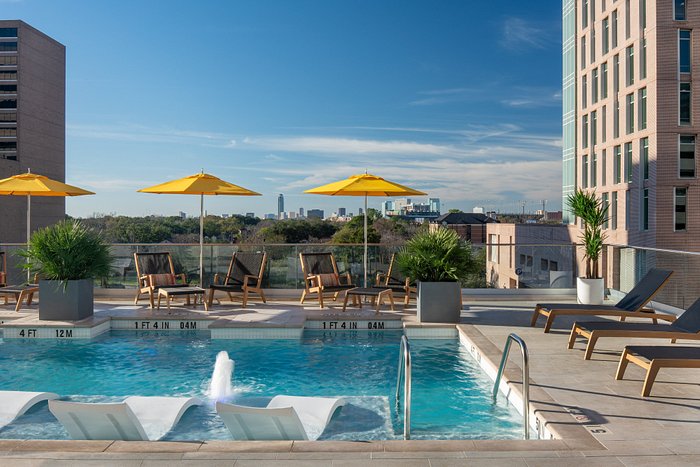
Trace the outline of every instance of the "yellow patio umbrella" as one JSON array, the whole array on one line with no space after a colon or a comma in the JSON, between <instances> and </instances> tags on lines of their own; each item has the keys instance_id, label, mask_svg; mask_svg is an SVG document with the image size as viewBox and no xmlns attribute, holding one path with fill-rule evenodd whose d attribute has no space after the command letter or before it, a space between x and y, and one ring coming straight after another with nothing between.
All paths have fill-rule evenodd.
<instances>
[{"instance_id":1,"label":"yellow patio umbrella","mask_svg":"<svg viewBox=\"0 0 700 467\"><path fill-rule=\"evenodd\" d=\"M200 195L200 258L199 262L200 286L204 288L203 277L203 252L204 238L203 234L204 208L204 195L260 196L260 193L255 192L230 183L203 172L197 174L182 178L139 190L137 192L160 194L171 194Z\"/></svg>"},{"instance_id":2,"label":"yellow patio umbrella","mask_svg":"<svg viewBox=\"0 0 700 467\"><path fill-rule=\"evenodd\" d=\"M61 197L91 195L95 193L74 186L50 179L45 176L34 174L28 169L28 172L0 180L0 195L27 196L27 217L26 224L27 244L29 243L31 232L31 196L54 197ZM29 280L29 271L27 271L28 277Z\"/></svg>"},{"instance_id":3,"label":"yellow patio umbrella","mask_svg":"<svg viewBox=\"0 0 700 467\"><path fill-rule=\"evenodd\" d=\"M387 197L417 195L426 195L426 193L392 182L371 174L365 173L363 174L353 175L346 179L325 185L305 191L304 193L328 195L333 196L364 196L364 253L363 257L364 279L364 287L367 287L368 246L367 235L367 196L378 196Z\"/></svg>"}]
</instances>

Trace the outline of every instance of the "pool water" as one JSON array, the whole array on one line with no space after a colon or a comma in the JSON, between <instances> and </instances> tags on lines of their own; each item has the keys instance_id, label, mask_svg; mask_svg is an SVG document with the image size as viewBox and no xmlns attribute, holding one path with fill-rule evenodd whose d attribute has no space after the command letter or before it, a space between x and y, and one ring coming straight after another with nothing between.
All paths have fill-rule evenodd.
<instances>
[{"instance_id":1,"label":"pool water","mask_svg":"<svg viewBox=\"0 0 700 467\"><path fill-rule=\"evenodd\" d=\"M394 406L401 331L366 332L306 331L301 340L212 340L206 332L113 331L90 341L25 340L0 339L0 390L50 391L70 400L98 402L119 401L130 395L153 396L194 396L205 400L205 404L189 410L165 439L176 440L232 439L206 395L217 352L225 350L235 362L233 380L234 394L229 401L242 405L265 406L273 395L346 396L348 404L337 412L320 439L346 440L401 439L403 427L402 412ZM516 439L522 436L522 417L501 398L497 405L492 404L490 393L493 384L457 340L425 340L411 339L413 393L411 433L413 439ZM0 438L67 439L68 435L43 402L0 432Z\"/></svg>"}]
</instances>

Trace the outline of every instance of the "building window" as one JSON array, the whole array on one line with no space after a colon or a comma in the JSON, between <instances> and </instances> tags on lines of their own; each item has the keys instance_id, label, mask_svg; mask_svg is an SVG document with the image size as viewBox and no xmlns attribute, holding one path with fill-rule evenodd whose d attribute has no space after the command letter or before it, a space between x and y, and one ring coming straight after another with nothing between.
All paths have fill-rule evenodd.
<instances>
[{"instance_id":1,"label":"building window","mask_svg":"<svg viewBox=\"0 0 700 467\"><path fill-rule=\"evenodd\" d=\"M13 95L17 93L17 84L9 85L0 84L0 95L5 94L9 94Z\"/></svg>"},{"instance_id":2,"label":"building window","mask_svg":"<svg viewBox=\"0 0 700 467\"><path fill-rule=\"evenodd\" d=\"M592 187L596 187L597 185L597 155L596 153L592 153L590 169L590 186Z\"/></svg>"},{"instance_id":3,"label":"building window","mask_svg":"<svg viewBox=\"0 0 700 467\"><path fill-rule=\"evenodd\" d=\"M582 155L582 163L581 184L582 188L587 188L588 186L588 156L584 155L583 157Z\"/></svg>"},{"instance_id":4,"label":"building window","mask_svg":"<svg viewBox=\"0 0 700 467\"><path fill-rule=\"evenodd\" d=\"M695 135L679 135L679 178L695 178Z\"/></svg>"},{"instance_id":5,"label":"building window","mask_svg":"<svg viewBox=\"0 0 700 467\"><path fill-rule=\"evenodd\" d=\"M674 19L678 21L682 21L686 20L686 0L674 0Z\"/></svg>"},{"instance_id":6,"label":"building window","mask_svg":"<svg viewBox=\"0 0 700 467\"><path fill-rule=\"evenodd\" d=\"M611 206L610 221L611 225L611 229L616 230L617 228L618 206L618 193L613 191L612 195Z\"/></svg>"},{"instance_id":7,"label":"building window","mask_svg":"<svg viewBox=\"0 0 700 467\"><path fill-rule=\"evenodd\" d=\"M589 0L583 0L582 7L582 28L586 28L588 25L588 18Z\"/></svg>"},{"instance_id":8,"label":"building window","mask_svg":"<svg viewBox=\"0 0 700 467\"><path fill-rule=\"evenodd\" d=\"M601 110L601 139L602 143L606 143L606 138L607 128L606 130L607 118L606 116L607 112L607 107L604 105Z\"/></svg>"},{"instance_id":9,"label":"building window","mask_svg":"<svg viewBox=\"0 0 700 467\"><path fill-rule=\"evenodd\" d=\"M586 108L587 104L588 97L587 94L587 80L587 75L583 75L582 80L582 108Z\"/></svg>"},{"instance_id":10,"label":"building window","mask_svg":"<svg viewBox=\"0 0 700 467\"><path fill-rule=\"evenodd\" d=\"M619 78L620 74L619 67L619 54L616 54L613 58L613 92L616 93L619 91Z\"/></svg>"},{"instance_id":11,"label":"building window","mask_svg":"<svg viewBox=\"0 0 700 467\"><path fill-rule=\"evenodd\" d=\"M595 27L591 25L591 30L590 51L590 63L594 63L596 59L595 55L596 47L596 40Z\"/></svg>"},{"instance_id":12,"label":"building window","mask_svg":"<svg viewBox=\"0 0 700 467\"><path fill-rule=\"evenodd\" d=\"M640 29L643 31L646 27L646 0L639 0L639 11Z\"/></svg>"},{"instance_id":13,"label":"building window","mask_svg":"<svg viewBox=\"0 0 700 467\"><path fill-rule=\"evenodd\" d=\"M581 36L581 47L580 45L581 51L581 69L584 69L586 66L586 39L584 35L582 38Z\"/></svg>"},{"instance_id":14,"label":"building window","mask_svg":"<svg viewBox=\"0 0 700 467\"><path fill-rule=\"evenodd\" d=\"M14 128L8 128L0 127L0 137L16 137L17 135L17 129L13 127Z\"/></svg>"},{"instance_id":15,"label":"building window","mask_svg":"<svg viewBox=\"0 0 700 467\"><path fill-rule=\"evenodd\" d=\"M602 152L601 173L601 184L602 186L606 186L607 182L607 153L606 149L603 149Z\"/></svg>"},{"instance_id":16,"label":"building window","mask_svg":"<svg viewBox=\"0 0 700 467\"><path fill-rule=\"evenodd\" d=\"M645 137L640 140L640 156L642 167L642 174L643 180L649 180L649 138Z\"/></svg>"},{"instance_id":17,"label":"building window","mask_svg":"<svg viewBox=\"0 0 700 467\"><path fill-rule=\"evenodd\" d=\"M630 20L631 15L631 11L630 0L626 0L625 5L625 39L629 39L631 35L631 18Z\"/></svg>"},{"instance_id":18,"label":"building window","mask_svg":"<svg viewBox=\"0 0 700 467\"><path fill-rule=\"evenodd\" d=\"M593 104L597 103L598 99L598 83L599 81L598 68L595 68L592 72L592 81L591 98L592 104Z\"/></svg>"},{"instance_id":19,"label":"building window","mask_svg":"<svg viewBox=\"0 0 700 467\"><path fill-rule=\"evenodd\" d=\"M642 198L642 205L641 209L642 213L641 224L641 230L645 231L649 229L649 190L644 188Z\"/></svg>"},{"instance_id":20,"label":"building window","mask_svg":"<svg viewBox=\"0 0 700 467\"><path fill-rule=\"evenodd\" d=\"M589 1L590 5L590 22L592 26L594 25L596 18L596 7L595 9L596 0L591 0Z\"/></svg>"},{"instance_id":21,"label":"building window","mask_svg":"<svg viewBox=\"0 0 700 467\"><path fill-rule=\"evenodd\" d=\"M638 125L640 130L643 130L647 128L647 91L646 87L638 90L639 98L639 121Z\"/></svg>"},{"instance_id":22,"label":"building window","mask_svg":"<svg viewBox=\"0 0 700 467\"><path fill-rule=\"evenodd\" d=\"M591 114L590 128L591 140L590 144L594 147L597 143L597 111L593 111Z\"/></svg>"},{"instance_id":23,"label":"building window","mask_svg":"<svg viewBox=\"0 0 700 467\"><path fill-rule=\"evenodd\" d=\"M608 229L609 227L609 207L610 209L609 202L609 197L608 193L603 193L602 196L602 206L608 210L608 215L606 215L603 224L603 229Z\"/></svg>"},{"instance_id":24,"label":"building window","mask_svg":"<svg viewBox=\"0 0 700 467\"><path fill-rule=\"evenodd\" d=\"M601 65L601 99L604 99L608 97L608 66L607 61Z\"/></svg>"},{"instance_id":25,"label":"building window","mask_svg":"<svg viewBox=\"0 0 700 467\"><path fill-rule=\"evenodd\" d=\"M15 70L0 70L0 80L7 81L16 81L17 77L17 71Z\"/></svg>"},{"instance_id":26,"label":"building window","mask_svg":"<svg viewBox=\"0 0 700 467\"><path fill-rule=\"evenodd\" d=\"M582 119L582 129L581 133L582 137L582 148L585 148L584 149L588 147L588 133L589 129L588 120L588 115L584 115Z\"/></svg>"},{"instance_id":27,"label":"building window","mask_svg":"<svg viewBox=\"0 0 700 467\"><path fill-rule=\"evenodd\" d=\"M602 55L609 53L609 18L605 17L602 22Z\"/></svg>"},{"instance_id":28,"label":"building window","mask_svg":"<svg viewBox=\"0 0 700 467\"><path fill-rule=\"evenodd\" d=\"M625 180L628 184L632 182L633 172L633 164L632 143L625 143Z\"/></svg>"},{"instance_id":29,"label":"building window","mask_svg":"<svg viewBox=\"0 0 700 467\"><path fill-rule=\"evenodd\" d=\"M9 113L0 113L0 122L11 123L16 123L17 121L17 116L16 112L13 112Z\"/></svg>"},{"instance_id":30,"label":"building window","mask_svg":"<svg viewBox=\"0 0 700 467\"><path fill-rule=\"evenodd\" d=\"M16 52L17 50L17 42L0 42L0 52Z\"/></svg>"},{"instance_id":31,"label":"building window","mask_svg":"<svg viewBox=\"0 0 700 467\"><path fill-rule=\"evenodd\" d=\"M5 56L0 56L0 65L6 66L17 65L17 56L15 55L7 55Z\"/></svg>"},{"instance_id":32,"label":"building window","mask_svg":"<svg viewBox=\"0 0 700 467\"><path fill-rule=\"evenodd\" d=\"M629 86L634 84L634 47L633 45L626 48L626 85Z\"/></svg>"},{"instance_id":33,"label":"building window","mask_svg":"<svg viewBox=\"0 0 700 467\"><path fill-rule=\"evenodd\" d=\"M681 82L679 85L679 125L691 125L691 83L685 82Z\"/></svg>"},{"instance_id":34,"label":"building window","mask_svg":"<svg viewBox=\"0 0 700 467\"><path fill-rule=\"evenodd\" d=\"M634 132L634 93L631 93L626 96L626 133L629 134Z\"/></svg>"},{"instance_id":35,"label":"building window","mask_svg":"<svg viewBox=\"0 0 700 467\"><path fill-rule=\"evenodd\" d=\"M612 20L611 39L612 47L613 49L617 47L618 45L618 12L619 11L615 10L612 13Z\"/></svg>"},{"instance_id":36,"label":"building window","mask_svg":"<svg viewBox=\"0 0 700 467\"><path fill-rule=\"evenodd\" d=\"M5 38L14 38L18 37L17 33L19 29L15 28L0 28L0 37Z\"/></svg>"},{"instance_id":37,"label":"building window","mask_svg":"<svg viewBox=\"0 0 700 467\"><path fill-rule=\"evenodd\" d=\"M15 99L0 99L0 109L16 109L17 107L17 100Z\"/></svg>"},{"instance_id":38,"label":"building window","mask_svg":"<svg viewBox=\"0 0 700 467\"><path fill-rule=\"evenodd\" d=\"M625 200L625 223L624 228L628 230L631 228L631 201L630 190L628 190L624 192Z\"/></svg>"},{"instance_id":39,"label":"building window","mask_svg":"<svg viewBox=\"0 0 700 467\"><path fill-rule=\"evenodd\" d=\"M640 79L645 79L647 76L647 42L646 38L642 38L641 43L640 71Z\"/></svg>"},{"instance_id":40,"label":"building window","mask_svg":"<svg viewBox=\"0 0 700 467\"><path fill-rule=\"evenodd\" d=\"M618 138L619 136L619 100L615 97L613 105L613 138Z\"/></svg>"},{"instance_id":41,"label":"building window","mask_svg":"<svg viewBox=\"0 0 700 467\"><path fill-rule=\"evenodd\" d=\"M0 151L16 151L17 149L17 142L15 141L0 141Z\"/></svg>"},{"instance_id":42,"label":"building window","mask_svg":"<svg viewBox=\"0 0 700 467\"><path fill-rule=\"evenodd\" d=\"M680 188L678 187L673 190L675 191L674 198L674 231L685 231L687 224L687 188L684 187Z\"/></svg>"},{"instance_id":43,"label":"building window","mask_svg":"<svg viewBox=\"0 0 700 467\"><path fill-rule=\"evenodd\" d=\"M614 162L613 171L614 183L617 184L621 183L621 149L619 145L614 147Z\"/></svg>"},{"instance_id":44,"label":"building window","mask_svg":"<svg viewBox=\"0 0 700 467\"><path fill-rule=\"evenodd\" d=\"M679 34L678 39L679 43L678 47L679 61L679 73L691 73L691 30L679 30Z\"/></svg>"}]
</instances>

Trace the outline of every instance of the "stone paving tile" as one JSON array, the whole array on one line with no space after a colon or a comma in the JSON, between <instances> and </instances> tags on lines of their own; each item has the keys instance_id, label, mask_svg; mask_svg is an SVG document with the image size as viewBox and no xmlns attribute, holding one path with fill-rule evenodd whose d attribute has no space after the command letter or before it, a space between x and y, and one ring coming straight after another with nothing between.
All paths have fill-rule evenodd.
<instances>
[{"instance_id":1,"label":"stone paving tile","mask_svg":"<svg viewBox=\"0 0 700 467\"><path fill-rule=\"evenodd\" d=\"M177 466L188 467L231 467L237 464L237 460L183 460L177 462ZM173 464L167 461L157 460L145 460L139 465L142 467L172 467Z\"/></svg>"},{"instance_id":2,"label":"stone paving tile","mask_svg":"<svg viewBox=\"0 0 700 467\"><path fill-rule=\"evenodd\" d=\"M249 459L274 460L278 458L278 456L286 453L279 453L251 452L247 453L243 452L188 452L182 454L182 460L226 460Z\"/></svg>"},{"instance_id":3,"label":"stone paving tile","mask_svg":"<svg viewBox=\"0 0 700 467\"><path fill-rule=\"evenodd\" d=\"M630 455L632 456L637 455L641 456L672 455L672 451L658 443L651 443L645 439L640 441L604 441L603 443L609 451L598 451L584 452L585 457L591 457L603 455Z\"/></svg>"},{"instance_id":4,"label":"stone paving tile","mask_svg":"<svg viewBox=\"0 0 700 467\"><path fill-rule=\"evenodd\" d=\"M201 444L199 448L199 452L215 451L222 452L282 452L291 452L293 441L238 441L234 442L230 441L208 441Z\"/></svg>"},{"instance_id":5,"label":"stone paving tile","mask_svg":"<svg viewBox=\"0 0 700 467\"><path fill-rule=\"evenodd\" d=\"M532 450L543 451L551 450L554 451L567 449L567 445L561 440L476 440L474 443L474 450L481 451L534 451Z\"/></svg>"},{"instance_id":6,"label":"stone paving tile","mask_svg":"<svg viewBox=\"0 0 700 467\"><path fill-rule=\"evenodd\" d=\"M197 451L200 447L201 443L197 442L183 442L161 441L115 441L108 448L108 452L122 452L165 453L175 453Z\"/></svg>"},{"instance_id":7,"label":"stone paving tile","mask_svg":"<svg viewBox=\"0 0 700 467\"><path fill-rule=\"evenodd\" d=\"M474 459L485 458L518 458L533 457L554 458L561 457L558 453L558 451L515 451L505 450L503 451L467 451L464 453L466 458Z\"/></svg>"},{"instance_id":8,"label":"stone paving tile","mask_svg":"<svg viewBox=\"0 0 700 467\"><path fill-rule=\"evenodd\" d=\"M625 456L617 458L626 466L629 467L693 467L700 465L700 456L674 456L670 457L666 456Z\"/></svg>"},{"instance_id":9,"label":"stone paving tile","mask_svg":"<svg viewBox=\"0 0 700 467\"><path fill-rule=\"evenodd\" d=\"M332 467L335 461L329 460L251 460L237 460L234 467L315 467ZM362 465L366 467L368 460L361 460Z\"/></svg>"},{"instance_id":10,"label":"stone paving tile","mask_svg":"<svg viewBox=\"0 0 700 467\"><path fill-rule=\"evenodd\" d=\"M291 450L295 452L322 451L335 452L367 452L382 451L384 448L384 443L379 441L375 442L337 441L294 441Z\"/></svg>"},{"instance_id":11,"label":"stone paving tile","mask_svg":"<svg viewBox=\"0 0 700 467\"><path fill-rule=\"evenodd\" d=\"M334 460L331 467L408 467L431 467L431 462L427 459L380 459L374 460L375 459L369 461L355 460Z\"/></svg>"},{"instance_id":12,"label":"stone paving tile","mask_svg":"<svg viewBox=\"0 0 700 467\"><path fill-rule=\"evenodd\" d=\"M387 459L420 458L428 458L432 459L447 458L465 458L465 453L462 451L414 451L400 452L375 452L371 453L371 459Z\"/></svg>"},{"instance_id":13,"label":"stone paving tile","mask_svg":"<svg viewBox=\"0 0 700 467\"><path fill-rule=\"evenodd\" d=\"M526 465L530 467L621 467L625 465L615 457L595 458L584 458L577 457L573 458L561 458L557 459L545 458L531 458L525 459Z\"/></svg>"},{"instance_id":14,"label":"stone paving tile","mask_svg":"<svg viewBox=\"0 0 700 467\"><path fill-rule=\"evenodd\" d=\"M527 467L526 463L523 459L517 458L472 458L464 460L454 459L430 459L430 467L491 467L495 466L502 467Z\"/></svg>"},{"instance_id":15,"label":"stone paving tile","mask_svg":"<svg viewBox=\"0 0 700 467\"><path fill-rule=\"evenodd\" d=\"M370 459L376 454L384 454L380 452L371 453L373 452L344 452L340 451L340 452L325 451L323 452L302 452L278 453L275 458L279 460L288 459L294 460L311 459L325 460L344 459Z\"/></svg>"},{"instance_id":16,"label":"stone paving tile","mask_svg":"<svg viewBox=\"0 0 700 467\"><path fill-rule=\"evenodd\" d=\"M686 440L669 440L661 441L661 445L673 452L680 455L687 454L696 454L700 455L700 441L699 443L700 436L696 435L692 435Z\"/></svg>"},{"instance_id":17,"label":"stone paving tile","mask_svg":"<svg viewBox=\"0 0 700 467\"><path fill-rule=\"evenodd\" d=\"M17 446L12 449L15 451L52 451L75 452L102 452L109 448L113 443L113 441L81 440L82 441L70 440L24 440Z\"/></svg>"},{"instance_id":18,"label":"stone paving tile","mask_svg":"<svg viewBox=\"0 0 700 467\"><path fill-rule=\"evenodd\" d=\"M459 441L433 440L412 440L408 441L398 440L383 441L383 446L385 451L397 452L432 451L463 451L476 449L474 442L469 440Z\"/></svg>"}]
</instances>

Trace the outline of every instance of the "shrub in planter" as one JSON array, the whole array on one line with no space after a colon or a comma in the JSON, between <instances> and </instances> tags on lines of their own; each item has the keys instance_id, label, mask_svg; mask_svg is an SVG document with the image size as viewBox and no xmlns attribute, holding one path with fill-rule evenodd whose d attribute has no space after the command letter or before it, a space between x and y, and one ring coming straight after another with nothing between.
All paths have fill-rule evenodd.
<instances>
[{"instance_id":1,"label":"shrub in planter","mask_svg":"<svg viewBox=\"0 0 700 467\"><path fill-rule=\"evenodd\" d=\"M78 320L93 315L93 280L107 277L111 269L112 258L109 247L98 232L88 228L78 221L67 220L37 231L32 235L27 249L20 254L27 259L26 268L40 276L40 293L39 316L41 320Z\"/></svg>"},{"instance_id":2,"label":"shrub in planter","mask_svg":"<svg viewBox=\"0 0 700 467\"><path fill-rule=\"evenodd\" d=\"M396 257L397 265L405 275L418 282L418 317L421 322L459 322L461 307L461 283L475 268L476 264L472 257L471 246L460 238L455 231L441 227L435 231L420 233L409 240Z\"/></svg>"}]
</instances>

